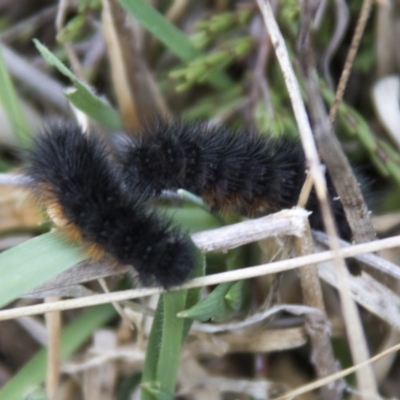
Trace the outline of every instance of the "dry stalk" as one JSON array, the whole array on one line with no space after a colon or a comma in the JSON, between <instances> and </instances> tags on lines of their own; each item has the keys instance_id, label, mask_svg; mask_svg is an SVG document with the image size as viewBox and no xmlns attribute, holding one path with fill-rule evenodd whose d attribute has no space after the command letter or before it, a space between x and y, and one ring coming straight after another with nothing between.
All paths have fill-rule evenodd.
<instances>
[{"instance_id":1,"label":"dry stalk","mask_svg":"<svg viewBox=\"0 0 400 400\"><path fill-rule=\"evenodd\" d=\"M294 112L310 172L320 204L325 227L330 239L331 247L335 254L334 258L341 287L344 288L340 292L343 314L347 329L347 333L352 354L355 363L361 363L369 358L367 346L356 305L349 293L348 273L343 259L340 255L336 228L333 217L327 198L326 180L319 162L319 158L303 100L300 92L299 85L295 76L284 41L274 17L269 1L256 0L262 13L283 74ZM377 391L375 380L372 370L369 365L356 373L360 392L374 395ZM300 42L308 53L308 29L304 30L303 25L303 38ZM304 23L307 29L311 22L311 13L305 13L305 19ZM304 62L303 69L307 73L309 65ZM306 74L305 81L310 78L310 74ZM311 76L311 84L314 81Z\"/></svg>"},{"instance_id":2,"label":"dry stalk","mask_svg":"<svg viewBox=\"0 0 400 400\"><path fill-rule=\"evenodd\" d=\"M370 14L373 3L373 0L364 0L363 3L360 14L350 47L345 63L336 93L335 94L335 98L330 111L330 121L332 125L336 118L337 112L341 101L345 91L348 80L361 40L363 36L364 30Z\"/></svg>"},{"instance_id":3,"label":"dry stalk","mask_svg":"<svg viewBox=\"0 0 400 400\"><path fill-rule=\"evenodd\" d=\"M46 389L47 395L50 400L55 400L60 378L60 371L61 331L61 315L60 311L56 311L45 314L48 337L47 369L46 380ZM49 304L60 301L58 297L54 297L48 298L45 301Z\"/></svg>"},{"instance_id":4,"label":"dry stalk","mask_svg":"<svg viewBox=\"0 0 400 400\"><path fill-rule=\"evenodd\" d=\"M225 227L201 232L192 235L192 239L196 245L204 252L215 251L223 251L270 237L293 235L297 236L301 235L304 229L305 219L309 213L299 208L294 208L290 210L283 210L277 213L267 216L242 222ZM113 275L126 273L132 271L132 267L128 265L122 265L116 264L112 259L106 259L98 264L92 261L86 261L76 266L34 289L31 293L69 286Z\"/></svg>"},{"instance_id":5,"label":"dry stalk","mask_svg":"<svg viewBox=\"0 0 400 400\"><path fill-rule=\"evenodd\" d=\"M306 1L303 6L303 20L298 42L299 58L308 99L311 119L313 123L315 136L321 155L327 166L336 189L340 197L356 242L367 242L374 239L375 235L369 213L347 159L341 150L340 145L332 131L328 116L325 111L323 101L319 89L314 66L313 51L310 40L311 21L315 13L313 1ZM341 288L339 292L341 300L341 305L352 357L356 364L360 364L369 358L369 352L359 313L350 293L349 274L342 258L337 256L336 263L336 269ZM330 241L330 247L334 250L339 249L338 233L331 209L325 197L323 201L319 196L324 222ZM368 365L363 369L356 372L359 392L373 396L378 396L376 380L371 366Z\"/></svg>"},{"instance_id":6,"label":"dry stalk","mask_svg":"<svg viewBox=\"0 0 400 400\"><path fill-rule=\"evenodd\" d=\"M329 324L323 300L322 290L318 274L318 270L316 265L308 265L299 269L300 279L302 290L304 303L310 307L314 307L322 312L318 314L314 313L307 314L305 318L307 332L310 338L312 351L311 359L315 366L318 378L321 378L332 374L338 371L338 366L335 360L332 347L330 333ZM294 238L295 249L298 256L303 256L315 252L309 224L307 224L306 230L301 238ZM334 385L324 386L321 390L321 399L341 400L345 384L341 381L337 381Z\"/></svg>"},{"instance_id":7,"label":"dry stalk","mask_svg":"<svg viewBox=\"0 0 400 400\"><path fill-rule=\"evenodd\" d=\"M135 329L134 325L119 303L115 302L111 302L113 306L116 311L129 327L133 332ZM109 289L106 282L103 277L97 280L99 284L102 288L105 293L110 293Z\"/></svg>"},{"instance_id":8,"label":"dry stalk","mask_svg":"<svg viewBox=\"0 0 400 400\"><path fill-rule=\"evenodd\" d=\"M321 58L321 63L325 79L331 89L335 88L334 87L334 83L330 71L330 64L332 59L344 37L348 27L350 14L348 5L345 0L335 0L335 28L331 38L328 45Z\"/></svg>"},{"instance_id":9,"label":"dry stalk","mask_svg":"<svg viewBox=\"0 0 400 400\"><path fill-rule=\"evenodd\" d=\"M275 273L290 270L304 266L334 259L338 255L331 251L323 252L281 261L211 275L194 279L180 286L169 289L172 291L183 290L239 280L253 278L263 275ZM163 288L143 288L141 289L134 289L91 296L79 299L72 299L56 302L4 310L0 311L0 320L10 319L30 315L40 314L48 312L78 308L144 297L165 292ZM339 255L344 258L357 256L356 255L400 246L400 235L395 237L352 246L338 251Z\"/></svg>"},{"instance_id":10,"label":"dry stalk","mask_svg":"<svg viewBox=\"0 0 400 400\"><path fill-rule=\"evenodd\" d=\"M124 124L125 129L129 132L136 131L145 123L152 120L152 115L168 115L169 111L157 88L148 70L141 53L139 31L122 7L116 0L103 0L102 25L109 55L113 83L119 108Z\"/></svg>"},{"instance_id":11,"label":"dry stalk","mask_svg":"<svg viewBox=\"0 0 400 400\"><path fill-rule=\"evenodd\" d=\"M283 311L296 315L322 314L319 310L313 307L301 305L280 304L256 313L248 317L242 321L219 324L213 324L193 322L192 329L199 332L212 333L214 334L229 331L234 331L239 330L260 324L262 322Z\"/></svg>"},{"instance_id":12,"label":"dry stalk","mask_svg":"<svg viewBox=\"0 0 400 400\"><path fill-rule=\"evenodd\" d=\"M400 267L397 265L374 254L362 254L355 257L356 259L369 266L373 268L391 276L400 281ZM325 247L329 247L329 239L325 233L317 231L313 231L313 236L316 241L321 244ZM350 247L350 244L342 240L339 241L341 247Z\"/></svg>"},{"instance_id":13,"label":"dry stalk","mask_svg":"<svg viewBox=\"0 0 400 400\"><path fill-rule=\"evenodd\" d=\"M77 76L81 79L85 79L85 74L79 59L71 43L66 42L62 44L67 55L72 69ZM70 5L68 0L60 0L59 3L55 23L57 33L60 33L64 25L65 20L66 20Z\"/></svg>"},{"instance_id":14,"label":"dry stalk","mask_svg":"<svg viewBox=\"0 0 400 400\"><path fill-rule=\"evenodd\" d=\"M400 344L397 344L369 359L362 363L358 364L325 378L320 379L316 381L289 392L284 395L277 398L274 400L291 400L296 398L301 395L309 392L331 383L336 380L341 379L355 372L360 369L377 361L382 358L400 350ZM378 394L376 397L369 397L375 399L382 399Z\"/></svg>"}]
</instances>

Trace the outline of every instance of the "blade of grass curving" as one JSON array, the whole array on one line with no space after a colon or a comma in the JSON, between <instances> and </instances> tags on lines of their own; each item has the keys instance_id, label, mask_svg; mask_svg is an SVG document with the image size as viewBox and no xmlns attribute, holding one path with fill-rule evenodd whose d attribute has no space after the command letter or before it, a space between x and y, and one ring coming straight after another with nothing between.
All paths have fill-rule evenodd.
<instances>
[{"instance_id":1,"label":"blade of grass curving","mask_svg":"<svg viewBox=\"0 0 400 400\"><path fill-rule=\"evenodd\" d=\"M149 400L172 399L174 394L180 357L181 347L193 321L189 319L178 318L177 314L186 307L190 307L199 301L200 293L200 287L187 291L171 292L163 294L159 300L153 321L146 352L146 356L142 375L141 388L141 400ZM194 270L193 277L204 276L206 263L205 257L200 251L196 251L195 260L196 265Z\"/></svg>"},{"instance_id":2,"label":"blade of grass curving","mask_svg":"<svg viewBox=\"0 0 400 400\"><path fill-rule=\"evenodd\" d=\"M148 341L141 381L141 400L156 400L151 390L149 385L153 385L157 379L157 367L159 359L159 347L161 342L162 336L163 319L164 309L163 296L161 296L158 302L153 321Z\"/></svg>"},{"instance_id":3,"label":"blade of grass curving","mask_svg":"<svg viewBox=\"0 0 400 400\"><path fill-rule=\"evenodd\" d=\"M137 0L133 1L129 0L119 0L119 2L141 25L156 37L177 56L184 61L189 61L196 57L199 53L198 52L191 43L189 39L167 19L162 15L149 3L144 0Z\"/></svg>"},{"instance_id":4,"label":"blade of grass curving","mask_svg":"<svg viewBox=\"0 0 400 400\"><path fill-rule=\"evenodd\" d=\"M175 390L177 376L180 359L180 355L185 325L185 320L177 317L177 314L184 309L186 303L187 291L179 291L175 292L168 292L163 294L164 310L162 333L163 331L158 363L157 374L157 381L160 385L160 391L170 394L173 397Z\"/></svg>"},{"instance_id":5,"label":"blade of grass curving","mask_svg":"<svg viewBox=\"0 0 400 400\"><path fill-rule=\"evenodd\" d=\"M236 282L230 282L228 283L223 283L217 286L207 297L190 308L182 311L178 314L180 318L202 321L202 322L211 319L218 321L224 320L232 314L232 309L225 299L225 297L235 283Z\"/></svg>"},{"instance_id":6,"label":"blade of grass curving","mask_svg":"<svg viewBox=\"0 0 400 400\"><path fill-rule=\"evenodd\" d=\"M65 95L75 106L94 120L113 129L122 129L122 123L118 112L104 99L95 95L92 89L85 83L81 81L46 47L36 39L33 40L36 47L48 64L54 66L60 73L69 78L74 85L74 89L69 89L65 91Z\"/></svg>"},{"instance_id":7,"label":"blade of grass curving","mask_svg":"<svg viewBox=\"0 0 400 400\"><path fill-rule=\"evenodd\" d=\"M193 277L194 278L205 276L206 270L206 265L207 263L206 256L198 250L196 250L195 261L196 264L194 272ZM186 299L186 303L184 309L188 309L192 307L200 301L201 287L197 288L191 289L188 292ZM189 319L184 319L184 325L182 339L182 344L187 335L190 330L193 320Z\"/></svg>"},{"instance_id":8,"label":"blade of grass curving","mask_svg":"<svg viewBox=\"0 0 400 400\"><path fill-rule=\"evenodd\" d=\"M220 227L221 225L213 215L206 211L202 209L197 207L195 208L191 207L191 208L186 207L184 208L169 207L164 209L163 208L165 215L173 219L175 223L181 226L189 232L190 234L206 230Z\"/></svg>"},{"instance_id":9,"label":"blade of grass curving","mask_svg":"<svg viewBox=\"0 0 400 400\"><path fill-rule=\"evenodd\" d=\"M156 37L171 51L183 61L188 62L192 60L201 54L197 51L188 38L167 19L162 15L149 3L144 0L119 0L119 3L146 29ZM211 73L208 81L219 89L226 89L231 83L227 76L220 72L215 72Z\"/></svg>"},{"instance_id":10,"label":"blade of grass curving","mask_svg":"<svg viewBox=\"0 0 400 400\"><path fill-rule=\"evenodd\" d=\"M51 278L84 260L87 256L78 248L69 244L61 237L57 234L52 232L44 234L5 251L0 254L0 271L1 275L0 286L0 307L3 306Z\"/></svg>"},{"instance_id":11,"label":"blade of grass curving","mask_svg":"<svg viewBox=\"0 0 400 400\"><path fill-rule=\"evenodd\" d=\"M22 146L28 146L32 139L31 131L24 116L16 93L10 76L4 62L1 49L0 47L0 101L8 118L14 134Z\"/></svg>"},{"instance_id":12,"label":"blade of grass curving","mask_svg":"<svg viewBox=\"0 0 400 400\"><path fill-rule=\"evenodd\" d=\"M65 96L70 100L72 104L87 115L92 119L112 129L118 130L122 129L122 123L118 113L115 109L110 106L108 102L101 98L96 96L82 83L75 83L75 87L66 89L64 91Z\"/></svg>"},{"instance_id":13,"label":"blade of grass curving","mask_svg":"<svg viewBox=\"0 0 400 400\"><path fill-rule=\"evenodd\" d=\"M96 329L104 324L116 314L112 306L107 304L91 308L85 311L73 322L63 330L61 340L61 359L65 359L81 345L85 342ZM41 384L45 378L47 365L47 350L42 348L0 391L0 399L15 400L23 399L28 392L33 388Z\"/></svg>"}]
</instances>

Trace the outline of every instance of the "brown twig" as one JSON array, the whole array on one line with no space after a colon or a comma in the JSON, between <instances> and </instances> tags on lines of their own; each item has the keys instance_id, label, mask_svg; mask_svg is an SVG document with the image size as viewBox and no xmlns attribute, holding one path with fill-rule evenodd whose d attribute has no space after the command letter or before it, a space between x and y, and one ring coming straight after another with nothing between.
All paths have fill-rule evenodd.
<instances>
[{"instance_id":1,"label":"brown twig","mask_svg":"<svg viewBox=\"0 0 400 400\"><path fill-rule=\"evenodd\" d=\"M322 98L315 75L313 53L310 43L310 34L311 24L315 10L312 1L306 1L303 6L303 12L302 25L298 41L299 59L309 103L310 116L313 123L315 137L321 155L327 166L343 204L347 216L348 212L354 220L348 222L355 224L364 223L363 230L354 230L354 234L360 232L367 235L364 241L370 240L369 232L373 232L372 224L361 193L348 162L341 149L336 137L332 134L328 116L325 111ZM350 294L349 274L342 257L337 256L336 261L336 268L341 289L339 292L342 303L342 309L351 352L354 362L359 365L370 357L360 317L355 303ZM336 252L339 248L338 233L331 209L326 197L322 198L318 195L318 186L315 186L320 203L325 227L330 239L330 248ZM376 383L372 368L368 365L363 369L357 371L357 381L359 392L373 396L378 396ZM358 220L354 219L354 214L358 216ZM345 199L341 196L347 196Z\"/></svg>"},{"instance_id":2,"label":"brown twig","mask_svg":"<svg viewBox=\"0 0 400 400\"><path fill-rule=\"evenodd\" d=\"M322 290L318 274L318 270L316 265L308 265L299 269L299 271L304 303L308 306L320 310L320 314L312 313L306 314L306 329L311 341L312 352L311 359L315 366L318 378L322 378L335 373L339 370L334 357L327 317L323 300ZM298 256L303 256L315 252L310 230L309 223L301 238L294 238L295 249ZM344 382L338 380L334 385L324 386L321 390L321 398L333 400L335 399L340 400L345 386Z\"/></svg>"},{"instance_id":3,"label":"brown twig","mask_svg":"<svg viewBox=\"0 0 400 400\"><path fill-rule=\"evenodd\" d=\"M360 14L350 47L345 63L335 96L335 98L330 111L330 121L332 125L336 119L336 115L345 90L356 55L369 17L373 3L373 0L364 0L363 3Z\"/></svg>"},{"instance_id":4,"label":"brown twig","mask_svg":"<svg viewBox=\"0 0 400 400\"><path fill-rule=\"evenodd\" d=\"M46 389L47 395L50 400L55 400L60 378L60 372L61 330L61 315L60 311L55 311L46 314L46 321L48 337L47 369L46 380ZM48 304L50 303L59 301L60 299L55 297L45 299Z\"/></svg>"},{"instance_id":5,"label":"brown twig","mask_svg":"<svg viewBox=\"0 0 400 400\"><path fill-rule=\"evenodd\" d=\"M335 28L331 38L327 47L322 56L321 61L324 77L329 87L333 90L334 84L330 71L330 65L332 58L337 50L339 45L342 41L347 29L349 21L349 9L347 4L345 0L335 0Z\"/></svg>"},{"instance_id":6,"label":"brown twig","mask_svg":"<svg viewBox=\"0 0 400 400\"><path fill-rule=\"evenodd\" d=\"M328 251L276 262L220 273L194 279L182 285L169 289L170 291L183 290L239 280L248 279L268 274L291 270L308 265L335 259L338 255L345 258L357 256L357 255L400 246L400 235L390 238L376 241L364 244L354 245L336 252ZM59 310L64 310L104 304L112 302L144 297L165 292L165 289L159 288L143 288L90 296L79 299L64 300L63 301L4 310L0 311L0 320L5 320L15 318L22 316L39 314ZM341 291L345 290L341 287Z\"/></svg>"}]
</instances>

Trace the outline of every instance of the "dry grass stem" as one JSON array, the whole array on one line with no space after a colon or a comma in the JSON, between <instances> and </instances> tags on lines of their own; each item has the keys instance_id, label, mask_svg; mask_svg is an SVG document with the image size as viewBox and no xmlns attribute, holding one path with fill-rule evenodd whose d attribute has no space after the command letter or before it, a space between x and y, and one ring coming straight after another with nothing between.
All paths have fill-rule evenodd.
<instances>
[{"instance_id":1,"label":"dry grass stem","mask_svg":"<svg viewBox=\"0 0 400 400\"><path fill-rule=\"evenodd\" d=\"M400 280L400 267L397 265L374 254L369 253L367 254L361 254L355 257L358 260L369 266L393 277ZM313 231L313 237L320 243L327 247L329 246L329 240L326 234L322 232ZM352 245L340 239L339 243L342 248L347 247L351 247Z\"/></svg>"},{"instance_id":2,"label":"dry grass stem","mask_svg":"<svg viewBox=\"0 0 400 400\"><path fill-rule=\"evenodd\" d=\"M98 292L89 289L82 285L71 285L73 286L68 286L56 288L48 290L32 292L21 296L23 298L39 299L43 299L47 297L67 297L76 298L98 294Z\"/></svg>"},{"instance_id":3,"label":"dry grass stem","mask_svg":"<svg viewBox=\"0 0 400 400\"><path fill-rule=\"evenodd\" d=\"M289 392L284 395L277 398L274 400L292 400L301 395L321 387L327 385L336 380L341 379L355 372L360 369L377 361L382 358L400 350L400 344L398 344L370 358L364 362L360 364L355 365L351 367L336 373L328 377L320 379L316 381ZM380 395L376 395L373 399L381 399ZM361 394L367 397L364 398L372 398L367 394Z\"/></svg>"},{"instance_id":4,"label":"dry grass stem","mask_svg":"<svg viewBox=\"0 0 400 400\"><path fill-rule=\"evenodd\" d=\"M321 378L332 374L338 371L338 367L333 352L331 341L330 328L324 305L322 290L318 274L318 270L316 265L308 265L299 269L300 279L304 303L308 306L318 309L321 313L310 313L305 316L306 328L310 338L312 351L311 359L316 368L317 376ZM308 223L303 236L298 238L294 238L295 251L298 256L302 256L315 253L314 244L311 235L309 224ZM341 400L344 383L337 381L335 385L326 386L321 389L321 398L335 400L333 399Z\"/></svg>"},{"instance_id":5,"label":"dry grass stem","mask_svg":"<svg viewBox=\"0 0 400 400\"><path fill-rule=\"evenodd\" d=\"M285 311L285 312L297 315L322 314L321 310L309 306L281 304L272 307L264 311L254 314L242 321L222 324L212 324L193 322L192 329L196 331L208 333L217 333L242 329L247 328L264 321L278 313Z\"/></svg>"},{"instance_id":6,"label":"dry grass stem","mask_svg":"<svg viewBox=\"0 0 400 400\"><path fill-rule=\"evenodd\" d=\"M242 222L224 227L196 233L192 235L192 239L196 245L204 252L217 251L225 251L246 244L270 237L274 237L286 235L301 235L304 228L305 220L309 213L302 209L298 208L294 208L290 210L283 210L277 213L263 217ZM118 274L122 274L132 270L132 267L125 265L119 265L110 259L106 259L99 263L87 261L72 268L53 279L34 289L30 294L50 290Z\"/></svg>"},{"instance_id":7,"label":"dry grass stem","mask_svg":"<svg viewBox=\"0 0 400 400\"><path fill-rule=\"evenodd\" d=\"M60 372L61 330L61 315L60 311L56 311L45 314L48 337L47 369L46 380L46 390L49 400L55 400L60 378ZM46 299L47 304L60 301L58 297L51 297Z\"/></svg>"},{"instance_id":8,"label":"dry grass stem","mask_svg":"<svg viewBox=\"0 0 400 400\"><path fill-rule=\"evenodd\" d=\"M120 316L130 328L130 329L134 330L135 329L134 325L127 315L124 310L118 302L112 302L113 307ZM106 282L103 278L99 278L101 279L98 279L98 282L102 288L105 293L110 293Z\"/></svg>"},{"instance_id":9,"label":"dry grass stem","mask_svg":"<svg viewBox=\"0 0 400 400\"><path fill-rule=\"evenodd\" d=\"M319 158L304 103L300 92L299 85L295 76L284 41L274 17L269 1L256 0L262 13L283 74L294 112L310 172L321 208L325 227L329 235L331 247L334 252L335 261L342 290L340 292L343 313L347 329L347 333L353 358L356 363L363 362L369 358L366 342L363 332L360 318L355 303L351 297L349 292L348 273L344 261L339 252L339 245L337 239L337 232L330 207L327 200L327 193L326 180L319 162ZM367 366L356 375L360 391L374 395L377 391L374 376L371 368ZM311 23L311 13L304 13L305 19L299 41L303 51L308 52L308 43L309 27ZM309 71L309 66L304 59L303 71ZM306 84L310 74L305 74L305 80ZM310 83L314 83L311 76ZM310 4L306 3L305 8Z\"/></svg>"},{"instance_id":10,"label":"dry grass stem","mask_svg":"<svg viewBox=\"0 0 400 400\"><path fill-rule=\"evenodd\" d=\"M310 214L302 208L294 208L290 210L283 210L277 213L268 215L268 216L250 220L211 230L199 232L192 235L192 239L196 246L204 252L223 251L234 248L269 237L276 237L282 235L290 235L299 236L304 232L306 218Z\"/></svg>"},{"instance_id":11,"label":"dry grass stem","mask_svg":"<svg viewBox=\"0 0 400 400\"><path fill-rule=\"evenodd\" d=\"M319 88L314 65L314 52L310 42L311 19L315 11L312 1L303 4L303 21L298 41L299 57L309 104L310 117L314 127L314 132L321 156L327 165L330 174L345 211L355 242L367 242L375 238L371 220L365 203L350 166L335 136L332 131ZM360 316L355 303L350 294L349 273L342 258L336 253L339 248L338 233L331 208L325 195L320 197L318 185L316 191L320 202L324 223L330 242L330 248L336 252L335 264L340 288L339 292L349 345L354 363L360 364L369 358L369 351ZM356 372L359 391L377 397L377 384L371 367L368 364L365 368Z\"/></svg>"},{"instance_id":12,"label":"dry grass stem","mask_svg":"<svg viewBox=\"0 0 400 400\"><path fill-rule=\"evenodd\" d=\"M331 89L335 88L334 87L334 83L330 71L330 67L331 61L346 33L348 27L350 16L349 8L345 0L335 0L335 29L328 45L322 56L321 61L324 77Z\"/></svg>"},{"instance_id":13,"label":"dry grass stem","mask_svg":"<svg viewBox=\"0 0 400 400\"><path fill-rule=\"evenodd\" d=\"M151 120L154 115L169 115L169 111L155 83L141 54L140 41L140 26L128 16L120 4L115 0L103 0L102 25L109 55L113 85L117 98L118 106L127 132L136 131Z\"/></svg>"},{"instance_id":14,"label":"dry grass stem","mask_svg":"<svg viewBox=\"0 0 400 400\"><path fill-rule=\"evenodd\" d=\"M280 261L211 275L194 279L183 285L170 289L173 290L181 290L239 280L253 278L259 276L290 270L304 266L334 259L335 254L332 250L305 256L294 259ZM118 301L144 297L165 292L163 288L142 288L91 296L80 299L73 299L50 303L30 306L0 311L0 320L10 319L22 316L40 314L52 311L79 308ZM352 257L363 253L376 251L400 246L400 235L390 238L353 246L339 250L340 257Z\"/></svg>"},{"instance_id":15,"label":"dry grass stem","mask_svg":"<svg viewBox=\"0 0 400 400\"><path fill-rule=\"evenodd\" d=\"M400 299L396 294L369 275L363 272L362 278L358 277L350 276L350 288L352 297L362 306L381 319L389 323L394 328L400 332L400 318L398 310L400 309ZM325 281L340 291L341 288L336 277L336 271L332 263L321 263L319 266L319 276Z\"/></svg>"},{"instance_id":16,"label":"dry grass stem","mask_svg":"<svg viewBox=\"0 0 400 400\"><path fill-rule=\"evenodd\" d=\"M297 348L306 344L308 339L304 327L293 327L295 328L273 329L258 329L252 332L247 331L223 333L216 336L213 334L202 334L197 341L190 341L184 348L191 354L202 355L212 354L216 356L221 357L226 354L233 353L249 352L256 353L265 353L281 351Z\"/></svg>"},{"instance_id":17,"label":"dry grass stem","mask_svg":"<svg viewBox=\"0 0 400 400\"><path fill-rule=\"evenodd\" d=\"M336 119L336 115L341 101L344 94L350 73L364 32L366 24L370 15L372 6L374 2L373 0L364 0L363 3L360 14L347 57L338 86L333 104L332 104L330 112L330 121L332 125Z\"/></svg>"}]
</instances>

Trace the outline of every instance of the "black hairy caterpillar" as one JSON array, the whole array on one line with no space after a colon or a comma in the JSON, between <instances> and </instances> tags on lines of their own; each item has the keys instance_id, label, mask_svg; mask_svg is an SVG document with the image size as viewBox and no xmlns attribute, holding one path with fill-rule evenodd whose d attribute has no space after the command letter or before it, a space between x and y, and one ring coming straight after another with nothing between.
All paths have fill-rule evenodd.
<instances>
[{"instance_id":1,"label":"black hairy caterpillar","mask_svg":"<svg viewBox=\"0 0 400 400\"><path fill-rule=\"evenodd\" d=\"M189 238L167 220L148 208L139 192L126 192L118 164L112 161L105 145L92 135L84 134L78 126L71 124L53 125L43 134L38 137L27 154L27 165L24 172L30 177L32 192L39 201L45 205L51 218L70 241L85 243L89 255L95 258L101 258L105 252L111 255L119 262L133 265L141 282L146 285L159 284L167 288L181 283L187 279L193 267L194 246Z\"/></svg>"},{"instance_id":2,"label":"black hairy caterpillar","mask_svg":"<svg viewBox=\"0 0 400 400\"><path fill-rule=\"evenodd\" d=\"M120 160L125 181L131 192L140 192L149 197L157 196L164 190L175 190L182 188L202 197L214 210L231 211L248 216L257 216L266 214L296 205L302 187L306 177L305 156L300 142L288 137L271 138L266 135L241 131L234 131L226 127L208 126L204 123L187 123L158 120L152 125L142 130L137 136L130 139L120 153ZM350 238L350 229L340 202L329 177L327 176L329 196L341 237L346 239ZM305 208L313 212L310 217L310 224L314 229L323 230L323 224L316 195L313 190Z\"/></svg>"}]
</instances>

